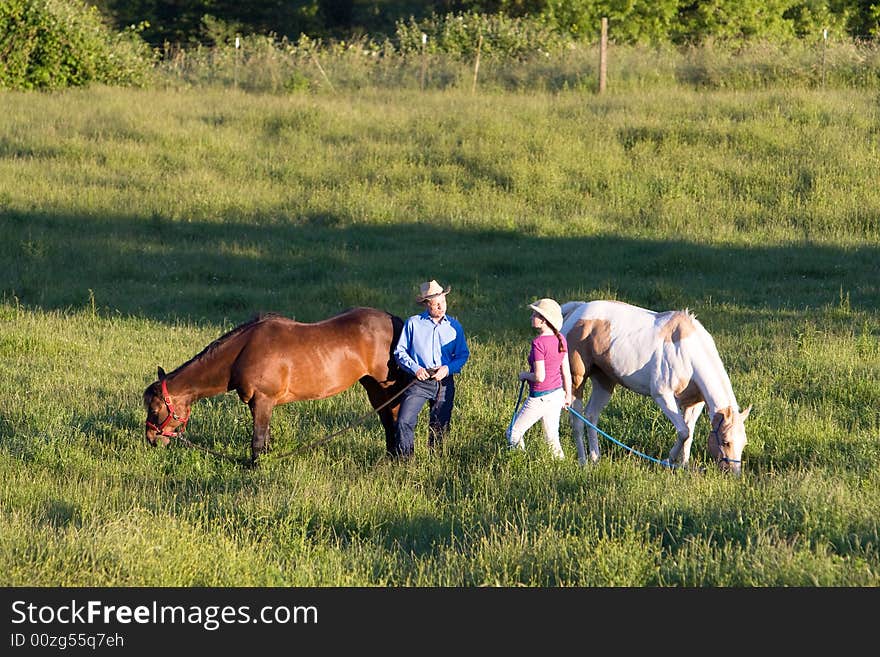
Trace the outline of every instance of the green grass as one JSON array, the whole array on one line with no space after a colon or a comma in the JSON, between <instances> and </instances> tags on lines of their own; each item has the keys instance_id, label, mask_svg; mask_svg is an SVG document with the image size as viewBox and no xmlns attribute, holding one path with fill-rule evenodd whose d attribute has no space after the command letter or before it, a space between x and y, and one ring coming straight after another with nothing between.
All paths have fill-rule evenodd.
<instances>
[{"instance_id":1,"label":"green grass","mask_svg":"<svg viewBox=\"0 0 880 657\"><path fill-rule=\"evenodd\" d=\"M4 585L193 586L877 586L880 582L880 206L877 92L869 90L768 89L757 91L628 90L604 95L384 91L278 96L215 89L138 91L97 88L47 95L0 94L0 406L0 571ZM373 419L313 450L250 471L195 450L151 450L144 444L141 393L160 365L170 371L227 330L263 310L313 321L361 303L408 316L416 285L430 277L452 286L449 311L463 322L474 354L462 374L449 451L442 459L427 456L422 424L414 461L403 466L385 463L382 426ZM603 461L588 468L577 466L570 429L563 425L564 462L550 460L537 427L526 434L527 454L508 454L503 447L530 335L526 304L545 295L559 300L615 298L660 310L688 306L714 336L741 405L753 404L742 478L714 471L670 473L601 439ZM343 428L369 410L365 395L356 387L334 398L279 407L272 418L276 448L283 452ZM651 401L620 390L602 416L601 428L638 450L662 458L673 444L674 430ZM232 394L196 403L188 436L211 449L242 458L249 443L250 415ZM700 418L692 459L707 466L706 418Z\"/></svg>"}]
</instances>

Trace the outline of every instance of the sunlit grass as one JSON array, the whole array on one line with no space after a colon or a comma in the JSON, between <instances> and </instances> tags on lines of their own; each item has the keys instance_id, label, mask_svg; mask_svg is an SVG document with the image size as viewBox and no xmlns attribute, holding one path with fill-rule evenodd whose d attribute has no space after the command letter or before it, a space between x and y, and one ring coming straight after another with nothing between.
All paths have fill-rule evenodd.
<instances>
[{"instance_id":1,"label":"sunlit grass","mask_svg":"<svg viewBox=\"0 0 880 657\"><path fill-rule=\"evenodd\" d=\"M878 545L880 428L880 243L876 93L856 90L768 89L750 92L645 89L607 94L362 90L358 93L262 95L219 89L139 91L98 88L51 95L3 93L0 102L0 293L0 561L6 585L313 586L876 586L880 581ZM413 289L429 277L451 285L450 310L466 327L473 355L459 379L458 402L447 454L431 459L420 433L415 461L404 466L384 462L384 435L375 417L319 447L245 471L231 460L247 455L251 416L233 393L201 401L192 409L190 439L231 457L229 461L184 448L153 450L144 445L141 394L161 366L169 371L257 312L270 310L311 322L353 305L372 305L404 316L414 312ZM526 434L527 454L510 454L503 448L530 336L526 304L541 295L566 300L610 297L657 309L690 307L714 336L741 405L753 404L744 477L734 479L709 470L670 473L603 441L600 464L581 469L567 425L561 431L567 460L554 463L537 432ZM277 408L271 421L278 455L318 440L368 413L367 398L357 386L334 398ZM648 455L666 456L675 432L652 401L618 389L602 418L603 430ZM706 467L706 419L700 418L692 459Z\"/></svg>"}]
</instances>

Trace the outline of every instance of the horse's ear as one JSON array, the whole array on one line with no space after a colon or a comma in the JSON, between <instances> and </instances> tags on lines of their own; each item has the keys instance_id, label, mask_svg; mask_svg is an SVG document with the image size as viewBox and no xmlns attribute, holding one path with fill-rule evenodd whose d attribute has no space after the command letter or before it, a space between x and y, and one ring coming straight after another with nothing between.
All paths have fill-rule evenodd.
<instances>
[{"instance_id":1,"label":"horse's ear","mask_svg":"<svg viewBox=\"0 0 880 657\"><path fill-rule=\"evenodd\" d=\"M160 381L166 378L166 374L164 370L160 365L157 370L157 374L158 378Z\"/></svg>"},{"instance_id":2,"label":"horse's ear","mask_svg":"<svg viewBox=\"0 0 880 657\"><path fill-rule=\"evenodd\" d=\"M745 421L748 417L752 409L752 405L750 404L743 412L742 410L740 414L742 421Z\"/></svg>"}]
</instances>

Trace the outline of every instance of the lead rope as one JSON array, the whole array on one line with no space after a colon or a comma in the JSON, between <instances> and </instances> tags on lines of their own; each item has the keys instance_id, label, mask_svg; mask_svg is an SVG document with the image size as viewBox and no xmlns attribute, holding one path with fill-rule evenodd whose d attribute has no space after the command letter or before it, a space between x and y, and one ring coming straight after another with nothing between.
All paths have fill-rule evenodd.
<instances>
[{"instance_id":1,"label":"lead rope","mask_svg":"<svg viewBox=\"0 0 880 657\"><path fill-rule=\"evenodd\" d=\"M572 414L579 418L586 424L594 429L612 442L641 457L665 467L672 469L681 468L681 464L671 463L668 459L660 460L638 451L630 447L614 438L589 421L581 414L569 406L565 408Z\"/></svg>"}]
</instances>

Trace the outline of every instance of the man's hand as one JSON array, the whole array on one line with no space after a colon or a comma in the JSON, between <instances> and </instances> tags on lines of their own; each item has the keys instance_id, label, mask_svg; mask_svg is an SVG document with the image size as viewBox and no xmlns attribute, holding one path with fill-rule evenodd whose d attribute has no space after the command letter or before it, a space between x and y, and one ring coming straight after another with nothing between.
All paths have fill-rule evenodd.
<instances>
[{"instance_id":1,"label":"man's hand","mask_svg":"<svg viewBox=\"0 0 880 657\"><path fill-rule=\"evenodd\" d=\"M442 365L436 369L432 377L432 378L439 381L445 378L449 373L449 369L447 365Z\"/></svg>"}]
</instances>

